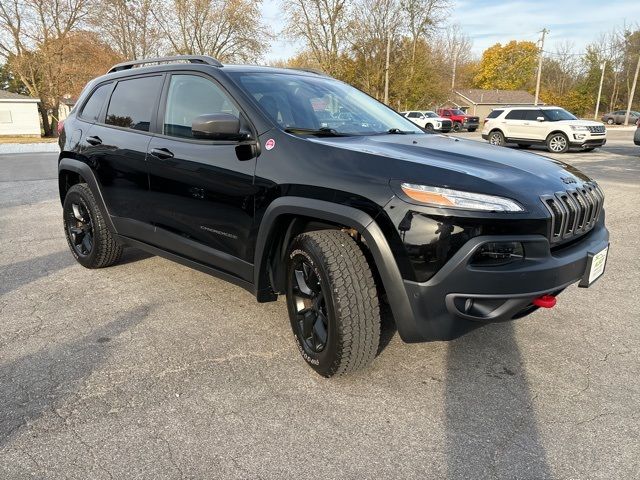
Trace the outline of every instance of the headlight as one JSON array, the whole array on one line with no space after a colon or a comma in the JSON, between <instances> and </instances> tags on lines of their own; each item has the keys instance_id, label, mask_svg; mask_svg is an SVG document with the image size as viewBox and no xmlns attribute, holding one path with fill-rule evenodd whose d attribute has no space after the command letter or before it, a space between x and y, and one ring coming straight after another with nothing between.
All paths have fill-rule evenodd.
<instances>
[{"instance_id":1,"label":"headlight","mask_svg":"<svg viewBox=\"0 0 640 480\"><path fill-rule=\"evenodd\" d=\"M510 199L502 197L490 195L455 190L444 188L406 183L402 183L401 188L405 194L412 199L422 203L437 207L454 208L469 210L493 211L506 212L521 212L525 210L516 202Z\"/></svg>"},{"instance_id":2,"label":"headlight","mask_svg":"<svg viewBox=\"0 0 640 480\"><path fill-rule=\"evenodd\" d=\"M575 131L587 131L589 130L588 127L584 126L578 126L570 125L570 128Z\"/></svg>"}]
</instances>

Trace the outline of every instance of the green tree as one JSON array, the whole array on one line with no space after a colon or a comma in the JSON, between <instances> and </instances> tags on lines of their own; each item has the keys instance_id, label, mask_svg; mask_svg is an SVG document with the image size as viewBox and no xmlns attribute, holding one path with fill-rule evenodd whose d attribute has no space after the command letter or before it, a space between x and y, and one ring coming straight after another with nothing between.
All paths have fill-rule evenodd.
<instances>
[{"instance_id":1,"label":"green tree","mask_svg":"<svg viewBox=\"0 0 640 480\"><path fill-rule=\"evenodd\" d=\"M528 41L511 41L505 45L498 43L484 51L474 78L475 87L486 89L501 89L512 90L533 88L536 66L539 51L535 43Z\"/></svg>"}]
</instances>

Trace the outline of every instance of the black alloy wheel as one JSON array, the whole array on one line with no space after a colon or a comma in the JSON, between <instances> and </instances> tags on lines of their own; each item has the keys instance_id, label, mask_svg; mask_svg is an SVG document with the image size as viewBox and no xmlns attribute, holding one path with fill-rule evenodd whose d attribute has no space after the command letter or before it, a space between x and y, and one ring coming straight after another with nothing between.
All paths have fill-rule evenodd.
<instances>
[{"instance_id":1,"label":"black alloy wheel","mask_svg":"<svg viewBox=\"0 0 640 480\"><path fill-rule=\"evenodd\" d=\"M92 251L94 244L93 224L89 210L82 200L78 199L77 201L71 203L71 209L66 212L66 224L71 244L77 254L81 257L87 257Z\"/></svg>"},{"instance_id":2,"label":"black alloy wheel","mask_svg":"<svg viewBox=\"0 0 640 480\"><path fill-rule=\"evenodd\" d=\"M299 255L293 259L293 266L291 273L290 285L292 285L292 292L296 318L297 334L302 341L304 350L315 354L321 353L327 345L329 334L329 327L327 306L322 286L321 277L319 273L306 257Z\"/></svg>"}]
</instances>

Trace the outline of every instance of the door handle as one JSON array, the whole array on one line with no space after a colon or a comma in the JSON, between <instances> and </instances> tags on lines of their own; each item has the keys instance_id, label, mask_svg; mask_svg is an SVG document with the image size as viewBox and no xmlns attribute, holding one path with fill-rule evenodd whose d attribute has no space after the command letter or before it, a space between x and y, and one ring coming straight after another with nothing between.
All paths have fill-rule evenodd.
<instances>
[{"instance_id":1,"label":"door handle","mask_svg":"<svg viewBox=\"0 0 640 480\"><path fill-rule=\"evenodd\" d=\"M152 155L162 160L167 159L173 158L174 154L169 150L165 148L153 148L150 152Z\"/></svg>"},{"instance_id":2,"label":"door handle","mask_svg":"<svg viewBox=\"0 0 640 480\"><path fill-rule=\"evenodd\" d=\"M85 141L91 145L96 146L96 145L100 145L102 144L102 140L97 136L89 136L85 138Z\"/></svg>"}]
</instances>

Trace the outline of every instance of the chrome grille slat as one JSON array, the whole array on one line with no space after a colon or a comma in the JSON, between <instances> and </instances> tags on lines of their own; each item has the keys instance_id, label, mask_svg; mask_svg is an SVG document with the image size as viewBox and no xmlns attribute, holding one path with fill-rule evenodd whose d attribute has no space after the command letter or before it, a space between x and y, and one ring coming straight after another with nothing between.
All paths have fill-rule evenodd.
<instances>
[{"instance_id":1,"label":"chrome grille slat","mask_svg":"<svg viewBox=\"0 0 640 480\"><path fill-rule=\"evenodd\" d=\"M546 195L540 197L551 216L551 223L549 237L551 243L556 243L582 235L592 229L596 224L602 211L604 202L604 195L596 183L588 182L579 187L558 192L552 195Z\"/></svg>"}]
</instances>

